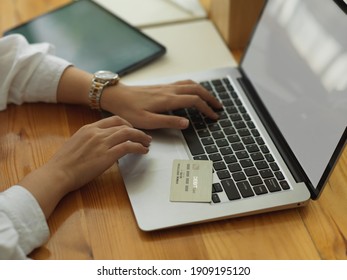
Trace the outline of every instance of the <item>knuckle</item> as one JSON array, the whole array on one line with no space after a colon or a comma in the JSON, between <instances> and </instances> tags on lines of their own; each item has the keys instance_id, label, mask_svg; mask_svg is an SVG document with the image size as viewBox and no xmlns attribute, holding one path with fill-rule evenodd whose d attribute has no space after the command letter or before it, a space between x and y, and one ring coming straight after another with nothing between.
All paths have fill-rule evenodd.
<instances>
[{"instance_id":1,"label":"knuckle","mask_svg":"<svg viewBox=\"0 0 347 280\"><path fill-rule=\"evenodd\" d=\"M124 125L122 125L119 130L119 133L125 137L127 138L134 134L135 133L135 129L132 128L128 126Z\"/></svg>"},{"instance_id":2,"label":"knuckle","mask_svg":"<svg viewBox=\"0 0 347 280\"><path fill-rule=\"evenodd\" d=\"M120 116L114 116L111 118L113 118L115 123L124 123L123 117L122 119Z\"/></svg>"}]
</instances>

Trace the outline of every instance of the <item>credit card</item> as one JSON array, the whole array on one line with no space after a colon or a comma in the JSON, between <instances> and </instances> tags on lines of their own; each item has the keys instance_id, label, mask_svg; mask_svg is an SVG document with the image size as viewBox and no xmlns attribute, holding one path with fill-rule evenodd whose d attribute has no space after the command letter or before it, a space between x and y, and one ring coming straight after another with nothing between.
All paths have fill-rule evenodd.
<instances>
[{"instance_id":1,"label":"credit card","mask_svg":"<svg viewBox=\"0 0 347 280\"><path fill-rule=\"evenodd\" d=\"M170 201L177 202L211 202L212 192L212 162L207 160L174 160L173 162L171 184L170 197Z\"/></svg>"}]
</instances>

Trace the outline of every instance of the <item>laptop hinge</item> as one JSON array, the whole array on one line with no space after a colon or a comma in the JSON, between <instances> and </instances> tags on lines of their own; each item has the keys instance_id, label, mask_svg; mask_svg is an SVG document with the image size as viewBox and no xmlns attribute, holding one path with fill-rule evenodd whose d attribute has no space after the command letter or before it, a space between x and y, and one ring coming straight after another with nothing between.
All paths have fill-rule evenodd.
<instances>
[{"instance_id":1,"label":"laptop hinge","mask_svg":"<svg viewBox=\"0 0 347 280\"><path fill-rule=\"evenodd\" d=\"M286 162L296 182L303 182L309 186L309 189L314 189L309 179L302 168L300 164L293 153L284 137L276 124L262 102L251 83L246 77L245 73L242 73L242 77L237 79L242 88L243 89L262 122L268 133L273 140L273 141L281 155Z\"/></svg>"}]
</instances>

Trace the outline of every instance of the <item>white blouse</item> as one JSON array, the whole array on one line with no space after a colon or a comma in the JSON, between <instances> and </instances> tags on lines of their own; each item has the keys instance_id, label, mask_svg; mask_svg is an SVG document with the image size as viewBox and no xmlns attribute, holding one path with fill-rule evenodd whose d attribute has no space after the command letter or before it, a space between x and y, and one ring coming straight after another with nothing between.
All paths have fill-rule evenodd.
<instances>
[{"instance_id":1,"label":"white blouse","mask_svg":"<svg viewBox=\"0 0 347 280\"><path fill-rule=\"evenodd\" d=\"M8 103L21 104L24 102L56 102L56 94L59 81L63 71L71 64L53 55L54 48L48 43L36 44L29 44L23 36L19 35L10 35L0 39L0 110L5 110ZM5 191L0 193L0 259L26 259L28 254L34 249L42 245L49 238L49 230L43 213L35 198L24 188L20 186L12 186Z\"/></svg>"}]
</instances>

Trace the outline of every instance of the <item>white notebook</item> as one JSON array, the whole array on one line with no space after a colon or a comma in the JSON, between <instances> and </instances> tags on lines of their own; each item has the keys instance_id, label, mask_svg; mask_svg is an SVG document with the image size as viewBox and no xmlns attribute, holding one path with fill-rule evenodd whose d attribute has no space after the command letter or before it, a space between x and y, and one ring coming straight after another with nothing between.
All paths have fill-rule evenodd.
<instances>
[{"instance_id":1,"label":"white notebook","mask_svg":"<svg viewBox=\"0 0 347 280\"><path fill-rule=\"evenodd\" d=\"M141 28L156 25L187 21L193 20L201 18L206 18L207 16L206 12L200 4L199 0L145 0L147 1L139 0L92 0L125 20L129 23L137 27Z\"/></svg>"}]
</instances>

